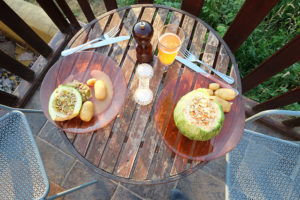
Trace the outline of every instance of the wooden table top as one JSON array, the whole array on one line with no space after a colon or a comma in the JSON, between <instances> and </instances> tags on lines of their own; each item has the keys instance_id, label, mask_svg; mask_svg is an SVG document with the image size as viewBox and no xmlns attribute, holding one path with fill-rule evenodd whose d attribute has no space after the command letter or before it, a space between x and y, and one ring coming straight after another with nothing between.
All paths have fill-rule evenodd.
<instances>
[{"instance_id":1,"label":"wooden table top","mask_svg":"<svg viewBox=\"0 0 300 200\"><path fill-rule=\"evenodd\" d=\"M90 168L108 178L118 181L137 184L152 184L168 182L178 179L193 172L203 165L207 161L223 155L216 154L210 159L191 160L178 155L169 148L159 135L154 117L156 105L163 90L175 79L179 84L171 95L173 95L169 110L173 110L176 103L180 97L200 84L202 79L208 86L209 79L205 79L180 63L176 61L169 67L167 73L155 57L153 65L154 69L154 75L149 85L154 94L154 101L146 106L139 106L132 98L139 81L135 75L136 63L135 39L131 39L93 50L111 58L123 72L128 89L123 106L116 118L103 128L92 133L82 134L62 133L73 153ZM154 30L154 34L151 42L154 52L157 47L159 30L165 23L180 24L186 35L184 44L191 52L216 69L233 77L235 81L234 87L241 93L241 83L236 62L231 52L223 40L218 36L214 30L201 20L183 11L163 6L153 5L144 5L140 4L111 11L104 14L81 29L69 42L69 47L74 47L100 36L115 26L120 26L120 35L131 35L133 25L140 20L145 20L152 23ZM231 137L230 144L223 142L223 151L229 152L238 142L243 132L245 116L242 101L239 95L235 102L236 106L233 114L226 116L228 127ZM179 132L177 142L183 140ZM219 139L214 139L209 143L213 145ZM165 118L170 120L172 115ZM74 64L80 60L79 58Z\"/></svg>"}]
</instances>

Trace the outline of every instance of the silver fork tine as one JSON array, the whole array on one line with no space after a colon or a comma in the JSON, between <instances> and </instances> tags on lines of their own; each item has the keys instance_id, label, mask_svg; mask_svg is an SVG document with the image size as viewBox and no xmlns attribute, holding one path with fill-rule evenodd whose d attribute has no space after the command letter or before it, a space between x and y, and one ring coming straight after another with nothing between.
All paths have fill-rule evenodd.
<instances>
[{"instance_id":1,"label":"silver fork tine","mask_svg":"<svg viewBox=\"0 0 300 200\"><path fill-rule=\"evenodd\" d=\"M116 28L116 26L115 26L109 30L106 34L108 35L112 33Z\"/></svg>"}]
</instances>

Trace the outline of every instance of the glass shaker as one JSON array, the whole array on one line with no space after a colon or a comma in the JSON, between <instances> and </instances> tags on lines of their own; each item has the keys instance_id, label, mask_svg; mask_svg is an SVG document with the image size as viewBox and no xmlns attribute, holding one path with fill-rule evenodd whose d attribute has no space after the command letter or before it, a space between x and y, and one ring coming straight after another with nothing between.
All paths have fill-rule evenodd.
<instances>
[{"instance_id":1,"label":"glass shaker","mask_svg":"<svg viewBox=\"0 0 300 200\"><path fill-rule=\"evenodd\" d=\"M146 63L142 63L144 64L139 64L136 71L136 75L137 75L139 80L139 84L137 89L134 94L134 98L137 103L141 105L147 105L152 102L153 96L153 92L150 90L149 85L150 79L152 78L153 74L153 70L152 66Z\"/></svg>"}]
</instances>

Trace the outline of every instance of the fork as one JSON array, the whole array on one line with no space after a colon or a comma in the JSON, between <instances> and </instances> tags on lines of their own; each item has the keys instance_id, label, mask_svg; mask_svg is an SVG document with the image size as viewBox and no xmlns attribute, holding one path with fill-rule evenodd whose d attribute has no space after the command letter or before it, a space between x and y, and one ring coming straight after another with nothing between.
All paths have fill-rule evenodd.
<instances>
[{"instance_id":1,"label":"fork","mask_svg":"<svg viewBox=\"0 0 300 200\"><path fill-rule=\"evenodd\" d=\"M234 83L234 79L233 78L222 73L214 69L210 66L204 62L196 58L196 56L189 52L186 48L182 47L180 50L180 52L184 57L186 59L192 62L197 62L203 65L211 70L221 78L225 81L230 84Z\"/></svg>"},{"instance_id":2,"label":"fork","mask_svg":"<svg viewBox=\"0 0 300 200\"><path fill-rule=\"evenodd\" d=\"M119 31L120 29L118 27L114 26L112 29L101 36L85 43L83 44L70 49L65 50L61 52L61 55L66 56L64 55L69 55L73 53L78 51L84 47L93 43L104 40L114 37Z\"/></svg>"}]
</instances>

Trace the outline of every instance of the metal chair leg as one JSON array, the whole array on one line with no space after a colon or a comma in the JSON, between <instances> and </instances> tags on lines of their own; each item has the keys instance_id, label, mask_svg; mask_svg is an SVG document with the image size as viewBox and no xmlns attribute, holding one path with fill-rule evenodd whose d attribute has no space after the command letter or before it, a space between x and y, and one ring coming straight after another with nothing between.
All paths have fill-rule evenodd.
<instances>
[{"instance_id":1,"label":"metal chair leg","mask_svg":"<svg viewBox=\"0 0 300 200\"><path fill-rule=\"evenodd\" d=\"M62 192L54 195L45 199L46 200L52 200L68 194L78 190L86 187L90 185L94 184L98 182L98 180L93 180L93 181L77 186Z\"/></svg>"}]
</instances>

